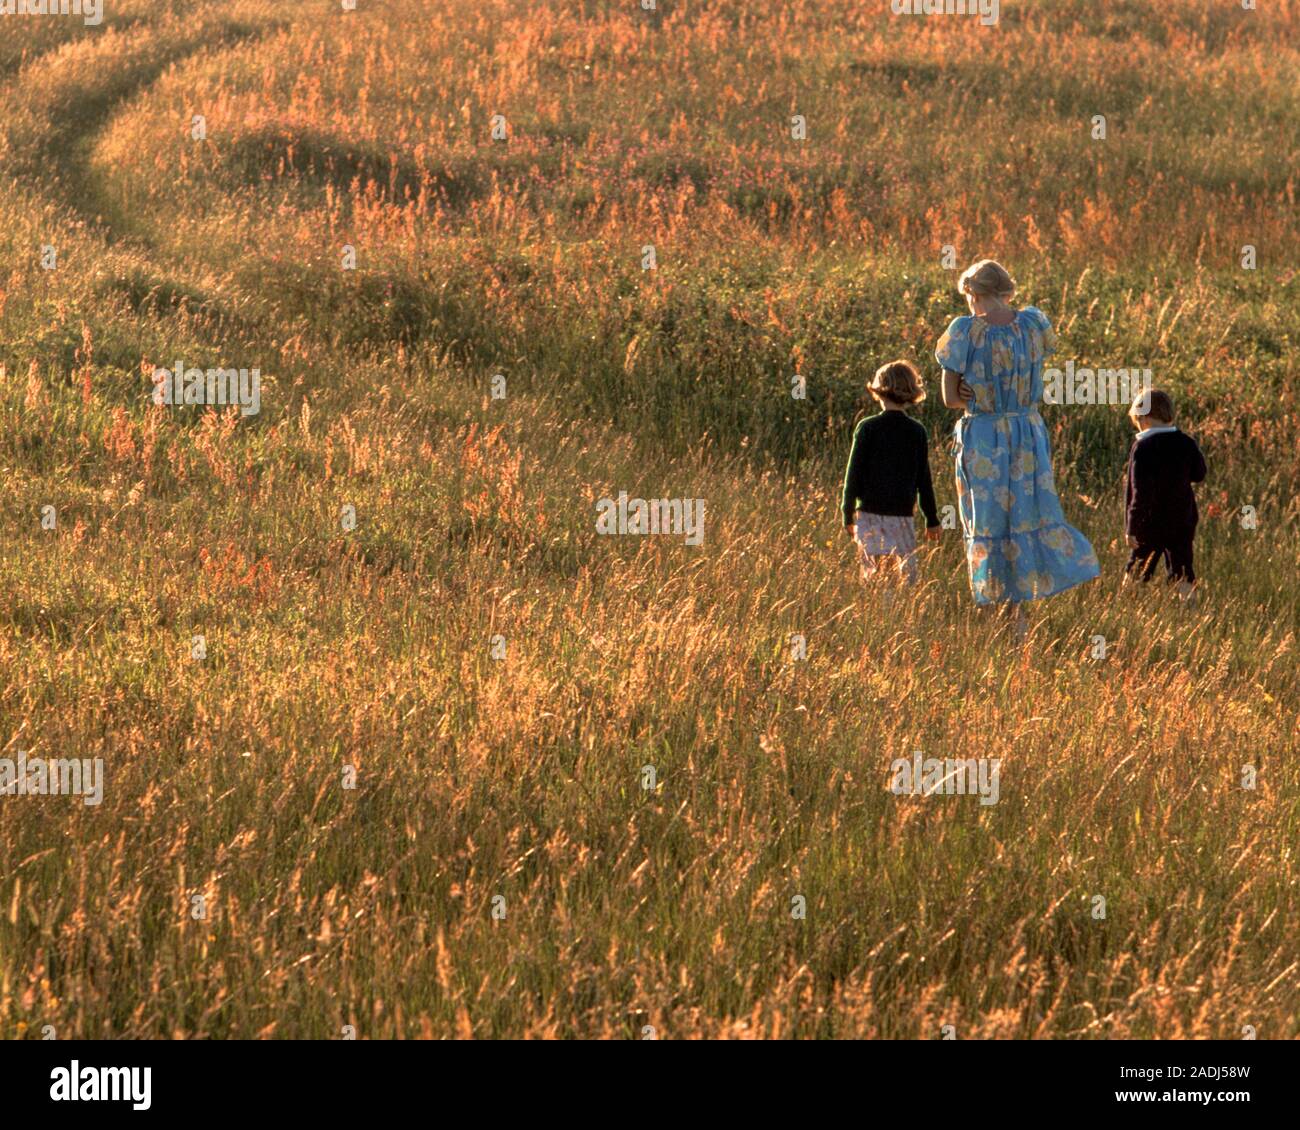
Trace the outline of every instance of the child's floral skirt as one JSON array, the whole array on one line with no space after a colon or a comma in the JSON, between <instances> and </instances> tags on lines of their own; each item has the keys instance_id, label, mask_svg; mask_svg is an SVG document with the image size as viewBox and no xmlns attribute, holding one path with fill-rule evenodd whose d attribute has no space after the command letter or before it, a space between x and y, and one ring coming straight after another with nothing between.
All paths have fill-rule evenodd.
<instances>
[{"instance_id":1,"label":"child's floral skirt","mask_svg":"<svg viewBox=\"0 0 1300 1130\"><path fill-rule=\"evenodd\" d=\"M858 546L863 579L869 579L886 566L895 564L884 559L895 556L904 576L910 581L916 578L915 552L916 548L914 517L882 515L856 511L854 539Z\"/></svg>"}]
</instances>

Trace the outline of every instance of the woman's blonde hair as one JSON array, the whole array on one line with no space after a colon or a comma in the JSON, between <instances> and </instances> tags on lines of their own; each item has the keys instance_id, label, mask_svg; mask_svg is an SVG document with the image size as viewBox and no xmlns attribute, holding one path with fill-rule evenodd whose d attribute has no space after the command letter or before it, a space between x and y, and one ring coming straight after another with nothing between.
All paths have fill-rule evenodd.
<instances>
[{"instance_id":1,"label":"woman's blonde hair","mask_svg":"<svg viewBox=\"0 0 1300 1130\"><path fill-rule=\"evenodd\" d=\"M909 405L918 403L924 400L926 395L919 372L911 363L905 360L896 360L881 366L876 372L867 389L882 399L887 399L898 405Z\"/></svg>"},{"instance_id":2,"label":"woman's blonde hair","mask_svg":"<svg viewBox=\"0 0 1300 1130\"><path fill-rule=\"evenodd\" d=\"M1004 299L1010 298L1014 294L1016 287L1015 281L1001 264L991 259L983 259L973 264L959 277L959 288L961 292L984 297L993 296Z\"/></svg>"}]
</instances>

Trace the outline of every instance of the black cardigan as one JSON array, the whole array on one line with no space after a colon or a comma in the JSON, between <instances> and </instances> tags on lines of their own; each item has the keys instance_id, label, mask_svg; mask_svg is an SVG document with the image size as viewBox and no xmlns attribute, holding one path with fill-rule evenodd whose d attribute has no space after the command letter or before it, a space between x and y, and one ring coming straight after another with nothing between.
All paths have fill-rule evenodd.
<instances>
[{"instance_id":1,"label":"black cardigan","mask_svg":"<svg viewBox=\"0 0 1300 1130\"><path fill-rule=\"evenodd\" d=\"M855 430L842 491L841 508L845 525L852 524L855 509L875 514L912 517L918 494L929 527L939 526L928 456L928 437L924 427L900 411L883 411L862 421Z\"/></svg>"},{"instance_id":2,"label":"black cardigan","mask_svg":"<svg viewBox=\"0 0 1300 1130\"><path fill-rule=\"evenodd\" d=\"M1194 530L1199 517L1192 484L1203 481L1208 473L1204 457L1193 438L1176 429L1135 439L1129 454L1126 489L1126 534L1142 542L1159 541L1171 536L1185 535Z\"/></svg>"}]
</instances>

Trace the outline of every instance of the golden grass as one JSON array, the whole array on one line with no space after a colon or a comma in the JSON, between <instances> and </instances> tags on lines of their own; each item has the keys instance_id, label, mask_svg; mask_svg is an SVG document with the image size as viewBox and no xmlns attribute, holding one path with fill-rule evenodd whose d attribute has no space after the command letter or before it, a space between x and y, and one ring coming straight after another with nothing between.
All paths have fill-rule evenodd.
<instances>
[{"instance_id":1,"label":"golden grass","mask_svg":"<svg viewBox=\"0 0 1300 1130\"><path fill-rule=\"evenodd\" d=\"M332 4L121 4L105 33L31 31L30 47L0 55L0 158L13 190L0 193L0 455L11 502L0 517L0 715L5 755L103 757L108 781L101 807L62 797L0 799L0 1036L136 1037L446 1037L810 1037L1009 1038L1298 1036L1296 458L1294 165L1296 4L1244 16L1228 5L1007 4L1000 32L886 20L867 5L799 0L783 7L662 1L657 23L617 5L379 4L346 19ZM1212 459L1197 557L1207 597L1198 609L1122 590L1118 485L1127 433L1117 412L1051 416L1066 511L1098 546L1104 578L1034 609L1027 645L971 609L955 534L925 554L922 585L904 601L860 587L834 509L848 423L873 359L927 352L956 305L937 247L950 241L964 258L996 247L1055 320L1071 357L1155 365ZM251 419L150 406L145 372L179 358L263 367L263 413ZM1001 802L891 795L889 763L914 751L1002 758ZM705 543L595 536L595 500L619 492L707 500ZM953 501L940 406L925 404L941 505ZM1094 106L1116 123L1103 157L1085 137ZM1240 243L1260 246L1260 272L1234 271ZM811 123L802 149L782 129L794 112ZM788 375L809 374L810 400L790 401ZM35 250L58 244L61 270L41 272ZM358 247L360 271L337 270L343 243ZM487 136L495 112L508 115L509 143ZM208 116L209 144L188 138L196 112ZM640 271L643 244L659 248L660 270Z\"/></svg>"}]
</instances>

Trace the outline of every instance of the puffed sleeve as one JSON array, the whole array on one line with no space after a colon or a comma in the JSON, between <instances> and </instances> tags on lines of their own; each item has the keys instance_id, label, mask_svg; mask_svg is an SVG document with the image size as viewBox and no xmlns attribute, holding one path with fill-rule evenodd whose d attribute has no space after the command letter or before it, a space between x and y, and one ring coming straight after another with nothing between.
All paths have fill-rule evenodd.
<instances>
[{"instance_id":1,"label":"puffed sleeve","mask_svg":"<svg viewBox=\"0 0 1300 1130\"><path fill-rule=\"evenodd\" d=\"M1046 357L1054 353L1057 343L1057 336L1047 316L1038 308L1034 306L1024 307L1024 312L1037 336L1041 346L1041 356Z\"/></svg>"},{"instance_id":2,"label":"puffed sleeve","mask_svg":"<svg viewBox=\"0 0 1300 1130\"><path fill-rule=\"evenodd\" d=\"M965 372L969 351L969 331L971 319L968 315L954 318L937 343L935 354L936 359L943 368L960 374Z\"/></svg>"}]
</instances>

